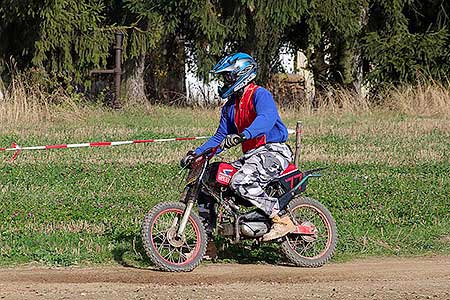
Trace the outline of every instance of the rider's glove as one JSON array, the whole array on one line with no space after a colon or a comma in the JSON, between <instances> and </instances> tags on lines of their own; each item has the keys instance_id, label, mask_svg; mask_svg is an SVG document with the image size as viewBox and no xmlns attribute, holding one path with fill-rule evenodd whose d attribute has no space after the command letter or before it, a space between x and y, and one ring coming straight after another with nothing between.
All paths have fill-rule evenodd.
<instances>
[{"instance_id":1,"label":"rider's glove","mask_svg":"<svg viewBox=\"0 0 450 300\"><path fill-rule=\"evenodd\" d=\"M188 151L186 155L181 159L180 164L181 167L184 168L191 164L195 157L195 152L191 150L189 151Z\"/></svg>"},{"instance_id":2,"label":"rider's glove","mask_svg":"<svg viewBox=\"0 0 450 300\"><path fill-rule=\"evenodd\" d=\"M245 141L246 139L244 134L242 133L240 134L231 134L227 135L220 145L220 147L224 150L228 149L237 145Z\"/></svg>"}]
</instances>

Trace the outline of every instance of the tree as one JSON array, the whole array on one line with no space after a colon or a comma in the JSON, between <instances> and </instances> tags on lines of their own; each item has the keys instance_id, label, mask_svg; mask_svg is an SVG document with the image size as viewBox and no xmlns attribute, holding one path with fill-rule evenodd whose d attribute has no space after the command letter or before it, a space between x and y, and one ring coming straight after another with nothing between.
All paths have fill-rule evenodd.
<instances>
[{"instance_id":1,"label":"tree","mask_svg":"<svg viewBox=\"0 0 450 300\"><path fill-rule=\"evenodd\" d=\"M111 38L109 33L100 29L106 20L103 14L105 7L100 1L75 0L53 1L26 1L6 0L1 4L0 12L2 21L2 36L7 42L1 52L3 61L10 56L14 56L20 67L24 68L32 66L42 67L54 74L61 77L72 77L76 81L80 81L83 73L96 66L104 65L108 56L109 42Z\"/></svg>"},{"instance_id":2,"label":"tree","mask_svg":"<svg viewBox=\"0 0 450 300\"><path fill-rule=\"evenodd\" d=\"M14 57L17 63L19 68L23 68L29 65L33 56L34 43L38 37L37 38L37 33L39 30L39 25L37 12L39 9L38 3L32 1L18 0L3 0L0 5L0 38L2 42L0 44L0 64L4 64L12 57ZM27 27L23 25L27 23Z\"/></svg>"},{"instance_id":3,"label":"tree","mask_svg":"<svg viewBox=\"0 0 450 300\"><path fill-rule=\"evenodd\" d=\"M450 11L450 6L446 1L440 0L413 1L397 0L392 3L380 0L375 0L372 5L369 23L369 31L363 39L366 60L371 66L367 79L376 87L382 86L388 83L397 84L405 82L415 82L422 76L432 77L438 80L446 80L450 67L450 37L448 29L448 18Z\"/></svg>"},{"instance_id":4,"label":"tree","mask_svg":"<svg viewBox=\"0 0 450 300\"><path fill-rule=\"evenodd\" d=\"M199 66L199 75L206 78L206 66L210 66L211 56L218 53L219 46L224 39L223 30L223 25L219 23L215 3L207 0L178 1L158 0L148 1L136 0L128 0L126 5L127 9L133 12L138 19L147 19L146 15L150 12L158 13L162 27L155 46L147 51L146 60L147 70L145 76L148 88L147 92L152 98L165 103L171 103L175 100L185 100L185 67L186 63ZM195 57L195 62L187 61L187 51Z\"/></svg>"},{"instance_id":5,"label":"tree","mask_svg":"<svg viewBox=\"0 0 450 300\"><path fill-rule=\"evenodd\" d=\"M237 0L201 1L189 1L188 19L192 22L186 29L186 36L190 41L189 46L195 57L200 75L206 78L207 73L218 59L228 53L239 51L248 53L255 57L259 66L259 75L258 80L262 83L266 83L278 62L280 48L283 44L282 37L286 27L298 21L305 12L307 7L307 0L297 0L293 1L283 0L279 1L261 0Z\"/></svg>"},{"instance_id":6,"label":"tree","mask_svg":"<svg viewBox=\"0 0 450 300\"><path fill-rule=\"evenodd\" d=\"M147 102L147 93L145 81L145 71L148 53L158 48L159 42L167 29L163 14L155 9L156 1L125 0L123 4L118 7L118 14L123 16L121 20L117 20L123 26L128 26L127 31L127 42L128 46L125 57L126 83L127 99L131 102Z\"/></svg>"},{"instance_id":7,"label":"tree","mask_svg":"<svg viewBox=\"0 0 450 300\"><path fill-rule=\"evenodd\" d=\"M286 30L284 39L293 46L294 49L303 51L307 56L314 74L316 84L318 89L331 84L336 84L358 90L360 85L361 77L361 48L359 44L359 40L364 31L367 20L367 11L369 5L366 0L314 0L308 1L307 12L298 23L292 25Z\"/></svg>"},{"instance_id":8,"label":"tree","mask_svg":"<svg viewBox=\"0 0 450 300\"><path fill-rule=\"evenodd\" d=\"M111 47L114 37L114 32L121 31L126 34L125 45L125 55L128 84L133 95L138 94L142 97L142 81L143 76L139 73L143 71L142 57L157 45L163 26L160 22L161 17L155 10L149 9L143 1L137 1L61 0L28 1L22 0L4 0L0 8L1 23L0 28L1 38L7 41L0 50L0 60L6 61L12 55L18 62L20 69L36 66L45 69L50 75L66 84L77 83L86 83L89 79L89 71L93 69L106 66L111 55ZM21 35L21 39L16 38Z\"/></svg>"},{"instance_id":9,"label":"tree","mask_svg":"<svg viewBox=\"0 0 450 300\"><path fill-rule=\"evenodd\" d=\"M186 64L197 69L200 77L208 80L208 72L219 58L230 52L240 51L252 54L259 63L260 71L259 81L264 84L277 69L280 47L289 45L293 51L301 50L307 55L318 88L331 84L359 91L364 77L375 88L387 83L413 82L423 74L445 81L450 67L450 34L448 28L450 2L442 0L180 0L3 0L0 6L0 72L5 75L5 64L12 56L19 70L37 66L70 88L73 83L88 83L90 70L110 64L113 33L119 30L125 34L124 56L125 82L128 98L141 102L148 96L168 102L184 97L185 91L184 77Z\"/></svg>"}]
</instances>

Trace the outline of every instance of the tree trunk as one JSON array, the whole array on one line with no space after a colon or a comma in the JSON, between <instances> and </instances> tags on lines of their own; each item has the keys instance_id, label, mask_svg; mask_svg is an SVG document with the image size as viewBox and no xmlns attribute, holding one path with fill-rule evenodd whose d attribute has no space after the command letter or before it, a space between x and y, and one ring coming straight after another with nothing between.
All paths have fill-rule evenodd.
<instances>
[{"instance_id":1,"label":"tree trunk","mask_svg":"<svg viewBox=\"0 0 450 300\"><path fill-rule=\"evenodd\" d=\"M363 63L363 57L362 53L361 44L358 43L355 51L354 60L354 66L355 66L353 86L355 90L359 97L363 97L363 98L367 97L367 90L363 86L363 78L364 74ZM361 11L360 25L362 33L365 33L368 24L369 14L369 7L368 5L362 8Z\"/></svg>"},{"instance_id":2,"label":"tree trunk","mask_svg":"<svg viewBox=\"0 0 450 300\"><path fill-rule=\"evenodd\" d=\"M342 40L342 49L339 58L339 69L341 76L342 84L356 93L358 96L363 97L362 89L363 81L363 61L362 48L359 40L357 36L355 36L349 40ZM359 26L360 26L360 32L364 32L366 29L368 21L368 6L366 7L361 7Z\"/></svg>"},{"instance_id":3,"label":"tree trunk","mask_svg":"<svg viewBox=\"0 0 450 300\"><path fill-rule=\"evenodd\" d=\"M140 55L138 58L132 59L127 62L125 67L126 71L126 84L125 82L126 90L126 104L134 104L138 103L142 104L148 101L146 96L145 89L144 73L145 69L145 55Z\"/></svg>"},{"instance_id":4,"label":"tree trunk","mask_svg":"<svg viewBox=\"0 0 450 300\"><path fill-rule=\"evenodd\" d=\"M0 101L4 100L5 96L5 89L2 78L0 76Z\"/></svg>"},{"instance_id":5,"label":"tree trunk","mask_svg":"<svg viewBox=\"0 0 450 300\"><path fill-rule=\"evenodd\" d=\"M354 58L355 70L355 74L353 82L352 81L353 88L358 96L361 97L365 97L362 93L363 75L363 65L361 49L359 48L358 48L355 54Z\"/></svg>"},{"instance_id":6,"label":"tree trunk","mask_svg":"<svg viewBox=\"0 0 450 300\"><path fill-rule=\"evenodd\" d=\"M296 56L296 63L295 72L303 77L304 81L304 85L305 93L307 100L312 106L314 106L315 96L315 82L313 73L310 69L309 63L307 58L305 54L301 51L297 51Z\"/></svg>"},{"instance_id":7,"label":"tree trunk","mask_svg":"<svg viewBox=\"0 0 450 300\"><path fill-rule=\"evenodd\" d=\"M339 52L338 61L338 74L336 79L344 86L350 86L354 81L355 59L355 52L358 51L353 49L356 43L352 40L353 41L342 40L339 48L341 48Z\"/></svg>"},{"instance_id":8,"label":"tree trunk","mask_svg":"<svg viewBox=\"0 0 450 300\"><path fill-rule=\"evenodd\" d=\"M320 90L328 84L327 77L329 70L329 66L325 58L326 54L325 47L326 46L323 40L312 52L310 56L310 62L312 69L313 75L315 79L315 84L316 90Z\"/></svg>"},{"instance_id":9,"label":"tree trunk","mask_svg":"<svg viewBox=\"0 0 450 300\"><path fill-rule=\"evenodd\" d=\"M186 100L185 66L185 53L184 42L180 39L173 35L169 35L161 43L158 48L148 55L148 72L146 72L146 78L147 90L149 93L152 103L177 104L185 104Z\"/></svg>"},{"instance_id":10,"label":"tree trunk","mask_svg":"<svg viewBox=\"0 0 450 300\"><path fill-rule=\"evenodd\" d=\"M170 103L185 104L186 100L185 66L185 49L183 40L175 36L171 36L167 41L166 48L168 51L166 55L167 69L167 74L165 79L164 90L163 94L166 101Z\"/></svg>"},{"instance_id":11,"label":"tree trunk","mask_svg":"<svg viewBox=\"0 0 450 300\"><path fill-rule=\"evenodd\" d=\"M186 104L186 81L185 68L186 56L184 46L184 41L175 35L168 35L157 48L147 55L147 70L145 73L145 83L149 98L152 103L179 104L183 105Z\"/></svg>"}]
</instances>

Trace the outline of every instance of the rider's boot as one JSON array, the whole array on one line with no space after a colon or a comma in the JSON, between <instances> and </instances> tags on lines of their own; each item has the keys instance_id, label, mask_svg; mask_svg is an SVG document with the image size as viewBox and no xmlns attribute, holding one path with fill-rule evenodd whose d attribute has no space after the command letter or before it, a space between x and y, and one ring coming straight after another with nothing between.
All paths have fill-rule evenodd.
<instances>
[{"instance_id":1,"label":"rider's boot","mask_svg":"<svg viewBox=\"0 0 450 300\"><path fill-rule=\"evenodd\" d=\"M284 236L287 234L296 230L296 226L295 225L292 221L288 214L283 215L285 216L280 216L276 215L276 216L272 218L272 226L269 232L264 235L263 234L262 241L268 241L276 239Z\"/></svg>"}]
</instances>

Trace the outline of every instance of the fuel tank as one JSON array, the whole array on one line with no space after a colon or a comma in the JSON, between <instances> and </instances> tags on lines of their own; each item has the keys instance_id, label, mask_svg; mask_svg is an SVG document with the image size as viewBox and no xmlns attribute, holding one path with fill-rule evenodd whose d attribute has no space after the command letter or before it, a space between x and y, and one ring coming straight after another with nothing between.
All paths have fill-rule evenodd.
<instances>
[{"instance_id":1,"label":"fuel tank","mask_svg":"<svg viewBox=\"0 0 450 300\"><path fill-rule=\"evenodd\" d=\"M226 163L219 163L216 178L217 183L224 186L228 186L230 183L232 177L237 171L237 169L230 164Z\"/></svg>"},{"instance_id":2,"label":"fuel tank","mask_svg":"<svg viewBox=\"0 0 450 300\"><path fill-rule=\"evenodd\" d=\"M222 162L217 162L210 164L207 171L206 182L209 186L216 187L225 187L229 186L232 177L238 170L230 164Z\"/></svg>"}]
</instances>

